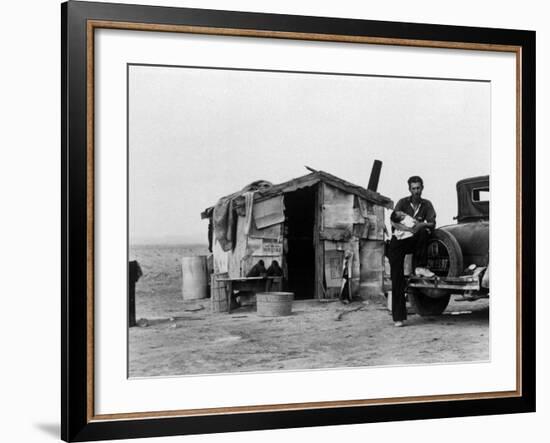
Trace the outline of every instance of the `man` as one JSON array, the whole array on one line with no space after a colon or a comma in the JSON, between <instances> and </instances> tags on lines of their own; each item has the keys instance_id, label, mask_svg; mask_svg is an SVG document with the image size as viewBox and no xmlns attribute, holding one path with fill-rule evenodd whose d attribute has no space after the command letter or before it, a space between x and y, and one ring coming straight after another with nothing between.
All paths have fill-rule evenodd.
<instances>
[{"instance_id":1,"label":"man","mask_svg":"<svg viewBox=\"0 0 550 443\"><path fill-rule=\"evenodd\" d=\"M391 216L392 230L392 236L388 251L388 256L391 268L392 292L392 315L395 326L400 327L407 318L407 314L405 298L404 259L407 254L414 253L415 275L426 277L434 277L433 273L426 268L427 262L427 241L431 230L435 228L436 213L430 201L422 198L423 184L422 178L418 176L411 176L408 181L410 196L400 199L396 205ZM400 222L404 220L400 213L404 213L413 218L415 223L411 227ZM412 236L396 236L394 232L410 232Z\"/></svg>"},{"instance_id":2,"label":"man","mask_svg":"<svg viewBox=\"0 0 550 443\"><path fill-rule=\"evenodd\" d=\"M129 327L136 326L135 297L135 291L137 282L143 274L140 266L138 262L134 260L129 262L129 301L128 305L129 311Z\"/></svg>"}]
</instances>

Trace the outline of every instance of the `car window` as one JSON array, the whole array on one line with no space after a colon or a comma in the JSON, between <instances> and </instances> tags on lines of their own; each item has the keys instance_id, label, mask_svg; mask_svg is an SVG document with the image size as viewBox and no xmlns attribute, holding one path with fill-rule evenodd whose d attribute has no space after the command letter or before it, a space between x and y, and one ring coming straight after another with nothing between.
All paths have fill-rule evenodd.
<instances>
[{"instance_id":1,"label":"car window","mask_svg":"<svg viewBox=\"0 0 550 443\"><path fill-rule=\"evenodd\" d=\"M479 188L477 189L473 189L472 192L472 200L475 202L481 202L490 201L490 193L489 188Z\"/></svg>"}]
</instances>

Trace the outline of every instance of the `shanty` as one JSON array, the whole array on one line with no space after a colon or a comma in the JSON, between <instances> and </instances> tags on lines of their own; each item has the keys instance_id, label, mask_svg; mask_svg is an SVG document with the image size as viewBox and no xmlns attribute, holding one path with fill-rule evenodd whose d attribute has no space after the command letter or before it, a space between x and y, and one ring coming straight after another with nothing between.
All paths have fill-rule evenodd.
<instances>
[{"instance_id":1,"label":"shanty","mask_svg":"<svg viewBox=\"0 0 550 443\"><path fill-rule=\"evenodd\" d=\"M108 224L127 245L128 377L180 376L298 370L302 371L404 365L482 362L490 361L489 307L490 281L491 87L491 83L377 75L352 69L348 72L191 66L133 66L128 70L127 205L107 212L125 214L127 236L121 235L122 223ZM114 286L98 304L112 318L122 304ZM104 268L122 278L117 267L103 260Z\"/></svg>"},{"instance_id":2,"label":"shanty","mask_svg":"<svg viewBox=\"0 0 550 443\"><path fill-rule=\"evenodd\" d=\"M431 304L415 305L412 290L406 305L412 328L396 328L391 321L392 297L388 259L385 255L388 219L394 206L392 200L377 192L381 162L375 161L367 187L362 187L320 170L277 184L262 180L253 182L230 194L223 193L201 212L204 242L198 244L134 247L136 261L130 262L129 320L130 324L129 353L130 377L313 369L391 365L407 363L427 364L460 361L481 361L488 359L488 300L474 298L472 291L465 311L464 297L450 301L441 321L436 321L431 307L440 306L439 297ZM448 278L436 277L438 288L462 285L470 292L476 275ZM488 178L478 177L467 182L475 184L475 198L487 189ZM430 281L411 279L411 258L409 254L407 274L411 286L428 285ZM468 219L463 225L473 224L480 230L485 224L483 212L481 221ZM441 248L431 247L431 253L442 253Z\"/></svg>"},{"instance_id":3,"label":"shanty","mask_svg":"<svg viewBox=\"0 0 550 443\"><path fill-rule=\"evenodd\" d=\"M212 254L210 285L212 311L217 312L231 310L233 291L242 290L246 294L272 288L292 292L295 300L312 299L331 299L342 297L342 291L349 298L365 299L383 294L385 217L384 210L393 208L392 200L371 189L367 189L323 171L312 170L309 174L278 184L262 181L256 181L233 193L220 198L215 205L203 210L201 217L208 220L209 249ZM344 275L348 284L344 286Z\"/></svg>"}]
</instances>

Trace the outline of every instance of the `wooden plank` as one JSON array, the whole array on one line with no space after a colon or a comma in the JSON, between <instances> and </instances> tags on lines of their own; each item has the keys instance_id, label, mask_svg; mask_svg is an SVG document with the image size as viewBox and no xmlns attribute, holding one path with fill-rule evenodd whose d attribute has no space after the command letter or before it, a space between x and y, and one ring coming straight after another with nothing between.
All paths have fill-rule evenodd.
<instances>
[{"instance_id":1,"label":"wooden plank","mask_svg":"<svg viewBox=\"0 0 550 443\"><path fill-rule=\"evenodd\" d=\"M327 184L322 184L323 192L323 202L322 206L323 214L323 230L333 228L352 230L352 226L355 221L355 215L353 206L354 202L354 195L343 191Z\"/></svg>"},{"instance_id":2,"label":"wooden plank","mask_svg":"<svg viewBox=\"0 0 550 443\"><path fill-rule=\"evenodd\" d=\"M335 253L331 251L337 251L343 255L345 251L349 251L353 254L351 270L351 276L352 280L358 280L353 284L356 285L352 288L354 291L358 288L354 287L359 285L359 280L361 269L360 245L359 239L353 238L348 241L324 241L325 259L326 262L327 256ZM327 279L327 268L325 265L325 279Z\"/></svg>"},{"instance_id":3,"label":"wooden plank","mask_svg":"<svg viewBox=\"0 0 550 443\"><path fill-rule=\"evenodd\" d=\"M327 184L323 183L323 203L324 217L325 217L323 225L327 227L335 227L330 222L345 222L346 224L350 224L354 222L354 195Z\"/></svg>"},{"instance_id":4,"label":"wooden plank","mask_svg":"<svg viewBox=\"0 0 550 443\"><path fill-rule=\"evenodd\" d=\"M324 281L324 243L321 239L321 232L323 224L323 214L322 207L324 200L324 192L322 184L319 183L317 187L315 206L314 223L314 244L315 266L314 298L318 299L325 298Z\"/></svg>"},{"instance_id":5,"label":"wooden plank","mask_svg":"<svg viewBox=\"0 0 550 443\"><path fill-rule=\"evenodd\" d=\"M339 298L341 289L340 287L336 288L327 288L326 291L326 298L329 299L334 299Z\"/></svg>"},{"instance_id":6,"label":"wooden plank","mask_svg":"<svg viewBox=\"0 0 550 443\"><path fill-rule=\"evenodd\" d=\"M384 241L370 240L361 240L360 255L360 290L362 298L367 298L374 295L381 295L384 291L383 283L384 267Z\"/></svg>"},{"instance_id":7,"label":"wooden plank","mask_svg":"<svg viewBox=\"0 0 550 443\"><path fill-rule=\"evenodd\" d=\"M367 218L369 223L368 238L370 240L384 240L385 219L384 214L384 208L378 205L372 204L374 203L367 202L368 214Z\"/></svg>"},{"instance_id":8,"label":"wooden plank","mask_svg":"<svg viewBox=\"0 0 550 443\"><path fill-rule=\"evenodd\" d=\"M352 239L353 235L353 229L351 224L349 228L324 228L320 235L320 240L326 240L342 242L346 242Z\"/></svg>"},{"instance_id":9,"label":"wooden plank","mask_svg":"<svg viewBox=\"0 0 550 443\"><path fill-rule=\"evenodd\" d=\"M369 235L370 225L370 223L367 218L367 222L363 223L355 223L353 226L353 230L352 232L354 237L362 239L367 239Z\"/></svg>"},{"instance_id":10,"label":"wooden plank","mask_svg":"<svg viewBox=\"0 0 550 443\"><path fill-rule=\"evenodd\" d=\"M273 186L267 189L256 191L254 197L254 203L264 201L278 195L285 193L293 192L299 189L316 185L320 181L318 172L306 175ZM233 201L233 206L237 209L244 206L244 198L240 196ZM207 210L203 211L206 213Z\"/></svg>"},{"instance_id":11,"label":"wooden plank","mask_svg":"<svg viewBox=\"0 0 550 443\"><path fill-rule=\"evenodd\" d=\"M376 204L385 207L389 209L393 209L393 201L390 199L378 193L353 184L330 174L323 171L319 171L319 174L322 181L349 193L356 195Z\"/></svg>"},{"instance_id":12,"label":"wooden plank","mask_svg":"<svg viewBox=\"0 0 550 443\"><path fill-rule=\"evenodd\" d=\"M213 274L211 277L211 312L226 312L228 308L227 306L226 283L222 277L217 276Z\"/></svg>"},{"instance_id":13,"label":"wooden plank","mask_svg":"<svg viewBox=\"0 0 550 443\"><path fill-rule=\"evenodd\" d=\"M262 201L272 197L278 194L290 192L306 187L313 186L320 182L327 183L341 190L352 194L389 209L393 209L393 200L378 193L353 184L323 171L318 171L313 173L287 181L283 183L275 185L268 189L255 192L254 202ZM238 208L244 204L244 198L238 197L234 203L234 207ZM210 208L207 208L201 215L206 215Z\"/></svg>"},{"instance_id":14,"label":"wooden plank","mask_svg":"<svg viewBox=\"0 0 550 443\"><path fill-rule=\"evenodd\" d=\"M266 200L255 202L252 210L254 222L258 229L263 229L284 222L284 212L283 195L278 195Z\"/></svg>"},{"instance_id":15,"label":"wooden plank","mask_svg":"<svg viewBox=\"0 0 550 443\"><path fill-rule=\"evenodd\" d=\"M323 171L318 171L288 181L274 186L268 189L256 192L254 199L255 202L263 201L275 195L294 191L298 189L315 185L320 182L327 183L335 187L352 194L389 209L393 209L394 205L391 199L378 193L353 184ZM201 214L202 219L210 217L214 207L207 207ZM238 209L244 205L244 198L236 198L234 205L235 209Z\"/></svg>"},{"instance_id":16,"label":"wooden plank","mask_svg":"<svg viewBox=\"0 0 550 443\"><path fill-rule=\"evenodd\" d=\"M249 234L249 238L259 238L280 239L282 236L282 223L267 227L263 229L258 229L253 220Z\"/></svg>"},{"instance_id":17,"label":"wooden plank","mask_svg":"<svg viewBox=\"0 0 550 443\"><path fill-rule=\"evenodd\" d=\"M344 256L344 250L326 250L325 253L325 275L327 286L327 288L341 288L342 282L342 271Z\"/></svg>"},{"instance_id":18,"label":"wooden plank","mask_svg":"<svg viewBox=\"0 0 550 443\"><path fill-rule=\"evenodd\" d=\"M360 265L361 261L360 252L360 243L358 239L352 239L350 246L351 246L350 251L351 250L353 254L351 272L350 285L350 289L354 297L359 295L360 285Z\"/></svg>"},{"instance_id":19,"label":"wooden plank","mask_svg":"<svg viewBox=\"0 0 550 443\"><path fill-rule=\"evenodd\" d=\"M473 283L461 285L457 284L453 285L454 284L441 284L436 287L434 285L430 285L421 283L409 283L408 287L418 288L431 289L439 289L462 290L480 290L479 284L475 284Z\"/></svg>"},{"instance_id":20,"label":"wooden plank","mask_svg":"<svg viewBox=\"0 0 550 443\"><path fill-rule=\"evenodd\" d=\"M356 219L354 209L352 206L352 195L348 195L350 201L346 201L334 203L326 203L323 205L324 221L324 228L349 228L352 224L356 223Z\"/></svg>"},{"instance_id":21,"label":"wooden plank","mask_svg":"<svg viewBox=\"0 0 550 443\"><path fill-rule=\"evenodd\" d=\"M337 250L343 250L344 248L345 243L344 242L332 241L324 241L324 251Z\"/></svg>"},{"instance_id":22,"label":"wooden plank","mask_svg":"<svg viewBox=\"0 0 550 443\"><path fill-rule=\"evenodd\" d=\"M440 282L466 283L477 282L479 281L479 277L470 276L452 277L428 277L412 276L408 278L412 281L420 281L429 283Z\"/></svg>"}]
</instances>

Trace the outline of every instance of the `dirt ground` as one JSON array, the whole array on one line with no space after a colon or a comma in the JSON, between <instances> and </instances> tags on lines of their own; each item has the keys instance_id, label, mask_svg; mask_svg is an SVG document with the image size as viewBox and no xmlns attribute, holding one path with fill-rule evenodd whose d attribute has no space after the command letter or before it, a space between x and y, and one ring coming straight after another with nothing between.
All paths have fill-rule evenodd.
<instances>
[{"instance_id":1,"label":"dirt ground","mask_svg":"<svg viewBox=\"0 0 550 443\"><path fill-rule=\"evenodd\" d=\"M168 311L170 315L162 318L148 318L137 327L129 328L129 377L137 377L302 369L468 362L489 360L489 299L467 302L453 300L442 316L424 318L411 313L405 327L395 328L384 303L370 301L354 302L346 306L337 301L325 302L314 300L294 301L292 315L287 317L258 317L254 307L242 307L229 313L210 313L210 299L176 302Z\"/></svg>"}]
</instances>

